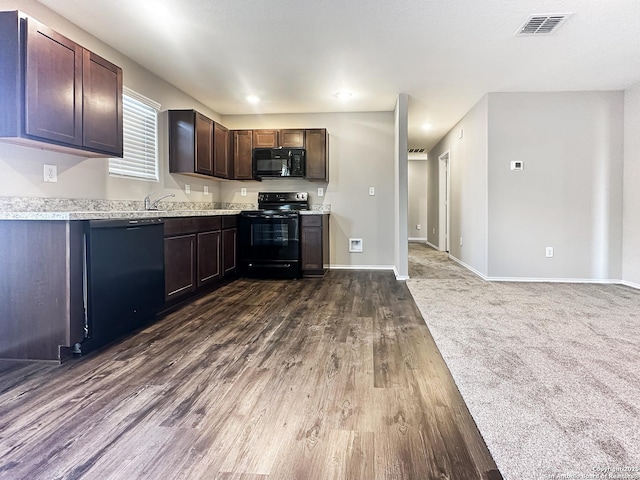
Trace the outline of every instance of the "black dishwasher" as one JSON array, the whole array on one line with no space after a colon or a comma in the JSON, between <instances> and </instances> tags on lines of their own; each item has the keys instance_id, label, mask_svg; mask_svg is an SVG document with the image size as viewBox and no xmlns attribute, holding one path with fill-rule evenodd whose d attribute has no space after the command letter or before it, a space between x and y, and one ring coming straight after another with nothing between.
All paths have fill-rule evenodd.
<instances>
[{"instance_id":1,"label":"black dishwasher","mask_svg":"<svg viewBox=\"0 0 640 480\"><path fill-rule=\"evenodd\" d=\"M96 349L141 326L154 319L164 303L164 259L163 220L156 218L133 220L94 220L89 222L86 237L86 274L87 340L81 345L82 353Z\"/></svg>"}]
</instances>

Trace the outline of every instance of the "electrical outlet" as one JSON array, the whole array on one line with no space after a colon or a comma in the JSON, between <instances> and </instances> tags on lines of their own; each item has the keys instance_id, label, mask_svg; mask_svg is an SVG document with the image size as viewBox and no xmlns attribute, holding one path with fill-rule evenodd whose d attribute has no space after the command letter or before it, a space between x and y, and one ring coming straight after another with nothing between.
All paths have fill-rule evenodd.
<instances>
[{"instance_id":1,"label":"electrical outlet","mask_svg":"<svg viewBox=\"0 0 640 480\"><path fill-rule=\"evenodd\" d=\"M186 194L190 194L191 192L191 188L189 184L185 184L185 192Z\"/></svg>"},{"instance_id":2,"label":"electrical outlet","mask_svg":"<svg viewBox=\"0 0 640 480\"><path fill-rule=\"evenodd\" d=\"M552 247L546 247L545 252L545 254L546 258L550 258L554 257L554 248Z\"/></svg>"},{"instance_id":3,"label":"electrical outlet","mask_svg":"<svg viewBox=\"0 0 640 480\"><path fill-rule=\"evenodd\" d=\"M324 195L324 189L322 187L318 187L317 192L318 197L323 197Z\"/></svg>"},{"instance_id":4,"label":"electrical outlet","mask_svg":"<svg viewBox=\"0 0 640 480\"><path fill-rule=\"evenodd\" d=\"M241 188L241 192L240 193L242 197L247 196L247 189L245 188Z\"/></svg>"},{"instance_id":5,"label":"electrical outlet","mask_svg":"<svg viewBox=\"0 0 640 480\"><path fill-rule=\"evenodd\" d=\"M209 190L208 186L204 186L203 189L204 196L205 195L209 195Z\"/></svg>"},{"instance_id":6,"label":"electrical outlet","mask_svg":"<svg viewBox=\"0 0 640 480\"><path fill-rule=\"evenodd\" d=\"M371 196L375 196L375 187L369 187L369 195Z\"/></svg>"},{"instance_id":7,"label":"electrical outlet","mask_svg":"<svg viewBox=\"0 0 640 480\"><path fill-rule=\"evenodd\" d=\"M416 225L416 230L421 230L421 225L419 224Z\"/></svg>"},{"instance_id":8,"label":"electrical outlet","mask_svg":"<svg viewBox=\"0 0 640 480\"><path fill-rule=\"evenodd\" d=\"M54 183L58 181L57 176L57 167L56 165L52 165L44 164L44 168L43 177L44 182L50 182Z\"/></svg>"}]
</instances>

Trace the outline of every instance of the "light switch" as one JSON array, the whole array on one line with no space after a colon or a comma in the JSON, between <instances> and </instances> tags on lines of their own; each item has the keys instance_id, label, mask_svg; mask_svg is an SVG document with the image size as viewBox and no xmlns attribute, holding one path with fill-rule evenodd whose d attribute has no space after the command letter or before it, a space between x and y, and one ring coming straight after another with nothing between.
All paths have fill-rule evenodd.
<instances>
[{"instance_id":1,"label":"light switch","mask_svg":"<svg viewBox=\"0 0 640 480\"><path fill-rule=\"evenodd\" d=\"M240 191L241 196L247 196L247 189L245 188L241 188L241 193Z\"/></svg>"},{"instance_id":2,"label":"light switch","mask_svg":"<svg viewBox=\"0 0 640 480\"><path fill-rule=\"evenodd\" d=\"M369 194L370 196L374 196L375 194L375 187L369 187Z\"/></svg>"}]
</instances>

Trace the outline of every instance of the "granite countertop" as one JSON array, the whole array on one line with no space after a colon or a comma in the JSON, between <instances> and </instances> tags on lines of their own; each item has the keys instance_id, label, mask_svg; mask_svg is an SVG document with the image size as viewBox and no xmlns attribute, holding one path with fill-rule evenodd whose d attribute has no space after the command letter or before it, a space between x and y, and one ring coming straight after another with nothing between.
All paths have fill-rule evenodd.
<instances>
[{"instance_id":1,"label":"granite countertop","mask_svg":"<svg viewBox=\"0 0 640 480\"><path fill-rule=\"evenodd\" d=\"M194 210L148 211L142 210L140 211L97 211L75 212L0 212L0 220L87 220L110 219L157 218L186 217L197 216L236 215L241 210Z\"/></svg>"},{"instance_id":2,"label":"granite countertop","mask_svg":"<svg viewBox=\"0 0 640 480\"><path fill-rule=\"evenodd\" d=\"M139 201L121 200L69 199L22 197L0 197L0 220L89 220L112 219L164 218L202 216L236 215L245 210L257 210L257 204L245 203L199 202L159 202L160 210L144 210L144 202ZM320 205L310 205L310 210L299 212L304 215L312 215L330 213L330 205Z\"/></svg>"}]
</instances>

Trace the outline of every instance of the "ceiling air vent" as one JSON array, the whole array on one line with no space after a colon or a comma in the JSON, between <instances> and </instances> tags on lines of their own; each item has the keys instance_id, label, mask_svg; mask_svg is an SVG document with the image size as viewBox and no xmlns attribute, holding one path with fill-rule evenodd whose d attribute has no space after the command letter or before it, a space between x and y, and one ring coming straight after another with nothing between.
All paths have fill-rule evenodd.
<instances>
[{"instance_id":1,"label":"ceiling air vent","mask_svg":"<svg viewBox=\"0 0 640 480\"><path fill-rule=\"evenodd\" d=\"M426 149L424 148L409 148L408 151L408 153L426 153Z\"/></svg>"},{"instance_id":2,"label":"ceiling air vent","mask_svg":"<svg viewBox=\"0 0 640 480\"><path fill-rule=\"evenodd\" d=\"M515 34L517 36L542 35L547 35L556 31L558 27L566 21L571 14L572 13L564 13L560 14L542 14L530 15L528 19L523 24Z\"/></svg>"}]
</instances>

